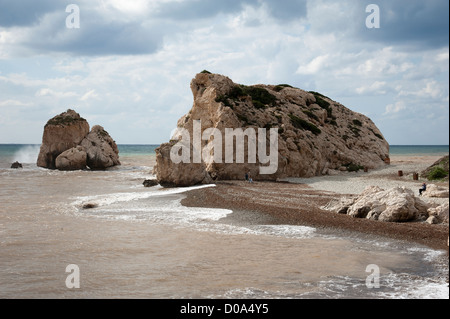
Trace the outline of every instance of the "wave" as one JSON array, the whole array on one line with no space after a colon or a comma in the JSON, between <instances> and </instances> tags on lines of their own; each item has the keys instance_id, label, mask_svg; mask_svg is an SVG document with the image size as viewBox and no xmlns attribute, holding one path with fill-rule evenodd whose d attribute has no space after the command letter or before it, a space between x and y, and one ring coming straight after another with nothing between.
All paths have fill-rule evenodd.
<instances>
[{"instance_id":1,"label":"wave","mask_svg":"<svg viewBox=\"0 0 450 319\"><path fill-rule=\"evenodd\" d=\"M35 163L37 162L38 154L39 156L40 146L38 145L28 145L21 148L13 154L13 161L17 161L23 164L28 164Z\"/></svg>"}]
</instances>

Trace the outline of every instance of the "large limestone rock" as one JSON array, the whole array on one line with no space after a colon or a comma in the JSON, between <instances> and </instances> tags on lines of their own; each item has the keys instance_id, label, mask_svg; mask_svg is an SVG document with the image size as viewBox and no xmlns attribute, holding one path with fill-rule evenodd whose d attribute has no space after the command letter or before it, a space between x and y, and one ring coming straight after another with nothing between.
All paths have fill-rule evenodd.
<instances>
[{"instance_id":1,"label":"large limestone rock","mask_svg":"<svg viewBox=\"0 0 450 319\"><path fill-rule=\"evenodd\" d=\"M438 223L444 223L448 224L449 222L449 203L446 203L436 207L429 208L428 211L429 216L435 218Z\"/></svg>"},{"instance_id":2,"label":"large limestone rock","mask_svg":"<svg viewBox=\"0 0 450 319\"><path fill-rule=\"evenodd\" d=\"M108 168L116 165L120 165L118 148L115 142L103 127L96 125L89 132L89 123L74 111L69 109L69 110L55 117L48 121L44 129L43 139L37 162L38 166L51 169L68 170L75 170L84 169L88 167L95 170Z\"/></svg>"},{"instance_id":3,"label":"large limestone rock","mask_svg":"<svg viewBox=\"0 0 450 319\"><path fill-rule=\"evenodd\" d=\"M356 218L364 218L388 222L405 222L420 219L427 218L429 213L430 205L415 197L413 192L409 189L402 187L393 188L388 190L384 190L375 186L369 186L358 196L354 198L344 198L338 201L332 202L322 208L338 213L347 214Z\"/></svg>"},{"instance_id":4,"label":"large limestone rock","mask_svg":"<svg viewBox=\"0 0 450 319\"><path fill-rule=\"evenodd\" d=\"M79 145L89 132L89 124L85 119L81 118L79 114L70 109L65 112L49 120L45 126L39 156L38 154L37 166L45 168L54 169L56 168L56 158L62 153Z\"/></svg>"},{"instance_id":5,"label":"large limestone rock","mask_svg":"<svg viewBox=\"0 0 450 319\"><path fill-rule=\"evenodd\" d=\"M116 143L111 137L107 131L106 132L102 126L96 125L92 129L85 139L81 142L81 146L86 150L87 156L87 164L91 169L98 170L105 169L113 166L120 165L119 156L119 151Z\"/></svg>"},{"instance_id":6,"label":"large limestone rock","mask_svg":"<svg viewBox=\"0 0 450 319\"><path fill-rule=\"evenodd\" d=\"M76 170L81 170L86 169L87 159L87 154L85 150L82 146L77 146L66 151L62 153L57 157L55 162L56 166L56 169L65 171Z\"/></svg>"},{"instance_id":7,"label":"large limestone rock","mask_svg":"<svg viewBox=\"0 0 450 319\"><path fill-rule=\"evenodd\" d=\"M170 158L170 151L173 145L169 144L164 144L157 149L156 154L156 160L160 167L166 167L171 169L158 170L157 177L157 182L164 187L186 187L199 184L206 184L214 182L208 173L204 164L184 164L186 163L173 164Z\"/></svg>"},{"instance_id":8,"label":"large limestone rock","mask_svg":"<svg viewBox=\"0 0 450 319\"><path fill-rule=\"evenodd\" d=\"M448 188L440 187L434 184L428 184L427 187L426 191L422 193L422 196L430 198L448 198L449 196L449 190Z\"/></svg>"},{"instance_id":9,"label":"large limestone rock","mask_svg":"<svg viewBox=\"0 0 450 319\"><path fill-rule=\"evenodd\" d=\"M157 160L154 170L160 185L187 186L202 183L210 183L216 180L243 179L246 172L250 172L254 180L273 180L286 177L310 177L345 170L359 169L364 167L375 168L385 165L389 158L389 146L379 130L371 120L363 115L352 111L340 104L316 92L309 92L286 85L265 85L245 86L236 84L226 76L216 74L200 73L192 80L191 85L194 101L192 110L178 121L178 129L170 143L164 144L156 150ZM233 163L225 163L226 129L233 130L241 129L255 132L255 138L250 139L257 144L258 153L255 161L248 160L249 145L246 139L244 150L245 163L237 163L235 154ZM191 150L190 161L178 163L170 158L171 150L185 140L182 132L188 131L190 138L185 147ZM278 142L276 156L276 170L268 172L261 171L264 155L270 155L270 146L275 146ZM193 145L195 126L201 122L200 144ZM278 139L270 141L269 128L278 128ZM201 161L194 161L195 152L200 147ZM209 137L213 129L220 132L220 136ZM266 136L260 135L258 129L267 128ZM267 150L266 154L258 152L265 145ZM220 158L218 150L222 152L222 161L217 160L216 155ZM261 146L255 141L262 136ZM221 148L214 143L221 139Z\"/></svg>"}]
</instances>

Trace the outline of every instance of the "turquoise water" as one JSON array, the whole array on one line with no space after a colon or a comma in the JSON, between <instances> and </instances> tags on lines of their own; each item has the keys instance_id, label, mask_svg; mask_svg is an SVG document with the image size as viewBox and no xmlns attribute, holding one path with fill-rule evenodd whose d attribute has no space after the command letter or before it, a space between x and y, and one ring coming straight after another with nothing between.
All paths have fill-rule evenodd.
<instances>
[{"instance_id":1,"label":"turquoise water","mask_svg":"<svg viewBox=\"0 0 450 319\"><path fill-rule=\"evenodd\" d=\"M40 145L36 144L0 144L0 162L11 163L17 161L21 163L26 163L30 164L36 162L39 153ZM155 149L160 145L118 145L119 149L119 156L136 156L155 155Z\"/></svg>"},{"instance_id":2,"label":"turquoise water","mask_svg":"<svg viewBox=\"0 0 450 319\"><path fill-rule=\"evenodd\" d=\"M390 145L390 155L427 155L444 156L449 154L449 145Z\"/></svg>"},{"instance_id":3,"label":"turquoise water","mask_svg":"<svg viewBox=\"0 0 450 319\"><path fill-rule=\"evenodd\" d=\"M22 163L36 163L40 145L34 144L0 144L0 162L13 162L18 161ZM412 156L419 155L428 155L443 156L449 154L449 145L419 145L415 146L409 145L390 145L390 155L408 155ZM155 149L160 145L118 145L119 149L119 156L136 156L155 155Z\"/></svg>"}]
</instances>

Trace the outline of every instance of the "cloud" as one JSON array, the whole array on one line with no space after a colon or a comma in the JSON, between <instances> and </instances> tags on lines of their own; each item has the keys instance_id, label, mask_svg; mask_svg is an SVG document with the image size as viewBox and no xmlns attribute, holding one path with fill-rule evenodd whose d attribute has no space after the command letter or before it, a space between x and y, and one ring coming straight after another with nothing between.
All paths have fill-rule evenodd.
<instances>
[{"instance_id":1,"label":"cloud","mask_svg":"<svg viewBox=\"0 0 450 319\"><path fill-rule=\"evenodd\" d=\"M22 8L18 5L18 1L1 1L3 21L0 25L0 31L13 33L9 37L3 37L6 46L16 48L12 52L4 48L0 55L10 55L58 52L79 56L130 55L153 54L164 45L164 38L169 35L186 33L202 27L214 25L221 22L220 15L238 15L249 7L256 8L264 8L270 17L281 24L287 21L298 20L306 16L306 0L295 0L282 2L271 0L236 0L222 1L200 0L169 1L149 2L141 0L126 1L116 0L111 2L79 0L78 4L80 11L80 28L71 29L66 27L66 18L70 15L64 11L70 1L55 2L51 1L38 2L34 1L25 1ZM6 18L11 16L15 18Z\"/></svg>"},{"instance_id":2,"label":"cloud","mask_svg":"<svg viewBox=\"0 0 450 319\"><path fill-rule=\"evenodd\" d=\"M61 11L65 10L66 5L65 2L70 3L69 1L59 1L55 6L55 1L51 0L41 0L37 1L33 0L19 0L15 1L5 0L0 0L0 27L16 27L31 26L39 23L39 21L46 13L51 12L60 8Z\"/></svg>"},{"instance_id":3,"label":"cloud","mask_svg":"<svg viewBox=\"0 0 450 319\"><path fill-rule=\"evenodd\" d=\"M63 98L67 98L76 97L78 93L72 92L55 91L49 88L43 88L38 91L35 96L38 97L50 97Z\"/></svg>"},{"instance_id":4,"label":"cloud","mask_svg":"<svg viewBox=\"0 0 450 319\"><path fill-rule=\"evenodd\" d=\"M322 55L315 58L306 65L305 66L301 65L297 70L298 75L299 74L306 74L306 75L310 74L314 74L316 73L325 66L328 59L329 59L329 55L327 53L326 55Z\"/></svg>"},{"instance_id":5,"label":"cloud","mask_svg":"<svg viewBox=\"0 0 450 319\"><path fill-rule=\"evenodd\" d=\"M8 99L10 100L0 101L0 107L19 107L30 106L33 104L30 102L23 102L23 101Z\"/></svg>"},{"instance_id":6,"label":"cloud","mask_svg":"<svg viewBox=\"0 0 450 319\"><path fill-rule=\"evenodd\" d=\"M44 5L16 22L0 21L0 102L33 104L14 108L2 107L0 117L13 120L27 117L38 124L39 134L30 130L29 138L39 135L42 123L71 106L94 123L102 124L122 143L152 143L164 142L180 117L189 111L193 101L189 83L195 74L204 69L229 76L235 82L249 85L260 83L286 83L307 90L318 91L356 111L370 116L390 141L402 134L409 135L405 119L422 121L424 112L448 120L448 41L438 41L449 32L434 29L448 14L436 12L448 6L444 2L411 0L411 7L404 1L378 1L381 11L381 29L367 30L365 5L374 1L332 0L286 1L264 0L221 1L203 0L163 0L159 1L129 0L94 1L78 0L81 17L79 29L66 29L66 1L42 1ZM1 17L18 10L15 1L1 1ZM24 7L37 5L32 1L23 1ZM390 121L399 120L396 131ZM438 131L447 128L439 123Z\"/></svg>"},{"instance_id":7,"label":"cloud","mask_svg":"<svg viewBox=\"0 0 450 319\"><path fill-rule=\"evenodd\" d=\"M385 94L386 92L386 88L387 82L383 81L376 81L371 84L367 86L363 86L356 89L356 92L359 94Z\"/></svg>"},{"instance_id":8,"label":"cloud","mask_svg":"<svg viewBox=\"0 0 450 319\"><path fill-rule=\"evenodd\" d=\"M400 113L402 111L406 110L406 106L404 102L403 101L399 101L394 104L390 104L386 106L385 113L382 115L392 115Z\"/></svg>"},{"instance_id":9,"label":"cloud","mask_svg":"<svg viewBox=\"0 0 450 319\"><path fill-rule=\"evenodd\" d=\"M85 93L80 99L80 101L86 101L90 99L98 99L98 95L95 91L94 89L92 90L91 90Z\"/></svg>"},{"instance_id":10,"label":"cloud","mask_svg":"<svg viewBox=\"0 0 450 319\"><path fill-rule=\"evenodd\" d=\"M360 26L356 30L360 39L372 42L376 42L388 45L402 46L406 49L411 48L426 50L433 48L440 48L448 46L449 40L449 2L440 0L413 0L403 1L379 0L375 3L380 7L380 29L369 29L365 27L365 19L369 14L363 14L366 6L374 2L370 0L363 1L357 1L355 4L361 14L357 16L356 22Z\"/></svg>"}]
</instances>

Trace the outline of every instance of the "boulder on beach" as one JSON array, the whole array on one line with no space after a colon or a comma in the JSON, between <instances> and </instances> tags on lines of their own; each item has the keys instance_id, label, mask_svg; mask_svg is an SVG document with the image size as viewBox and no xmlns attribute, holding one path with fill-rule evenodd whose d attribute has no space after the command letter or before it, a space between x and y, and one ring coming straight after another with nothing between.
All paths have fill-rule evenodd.
<instances>
[{"instance_id":1,"label":"boulder on beach","mask_svg":"<svg viewBox=\"0 0 450 319\"><path fill-rule=\"evenodd\" d=\"M428 213L430 217L434 217L438 223L444 223L448 224L449 222L449 203L446 203L439 206L430 208L428 209Z\"/></svg>"},{"instance_id":2,"label":"boulder on beach","mask_svg":"<svg viewBox=\"0 0 450 319\"><path fill-rule=\"evenodd\" d=\"M337 102L317 92L308 92L285 84L279 85L258 85L248 86L237 84L225 76L202 71L190 82L194 100L192 109L178 121L177 129L170 142L162 145L156 151L156 162L154 173L161 185L180 186L187 186L212 183L217 180L235 180L244 178L245 173L250 172L254 180L274 180L287 177L308 177L332 174L340 170L350 171L365 168L371 169L386 165L389 158L389 145L380 131L370 119L362 114L354 112ZM187 155L182 161L172 159L175 153L175 157ZM236 151L238 142L243 146L240 152ZM226 132L233 134L229 139Z\"/></svg>"},{"instance_id":3,"label":"boulder on beach","mask_svg":"<svg viewBox=\"0 0 450 319\"><path fill-rule=\"evenodd\" d=\"M376 186L369 186L359 195L353 198L344 198L339 200L335 200L331 202L323 208L337 213L345 214L357 218L365 218L373 220L377 220L387 222L406 222L416 220L422 220L428 218L428 211L431 206L415 196L411 190L404 187L398 187L387 190L382 189Z\"/></svg>"},{"instance_id":4,"label":"boulder on beach","mask_svg":"<svg viewBox=\"0 0 450 319\"><path fill-rule=\"evenodd\" d=\"M440 187L434 184L429 184L428 186L427 184L427 189L422 194L423 197L432 198L448 198L449 196L449 190L448 188Z\"/></svg>"},{"instance_id":5,"label":"boulder on beach","mask_svg":"<svg viewBox=\"0 0 450 319\"><path fill-rule=\"evenodd\" d=\"M105 169L116 165L120 165L118 148L115 142L107 132L100 126L94 126L90 132L90 126L88 122L73 110L70 109L65 112L58 115L48 121L44 128L43 138L37 162L38 166L43 168L63 170L76 170L88 168L92 169Z\"/></svg>"},{"instance_id":6,"label":"boulder on beach","mask_svg":"<svg viewBox=\"0 0 450 319\"><path fill-rule=\"evenodd\" d=\"M17 161L13 163L12 163L11 167L12 169L16 169L23 168L23 165Z\"/></svg>"},{"instance_id":7,"label":"boulder on beach","mask_svg":"<svg viewBox=\"0 0 450 319\"><path fill-rule=\"evenodd\" d=\"M158 185L158 182L157 181L153 179L148 179L150 180L145 180L143 183L144 187L149 188L149 187L153 187Z\"/></svg>"}]
</instances>

